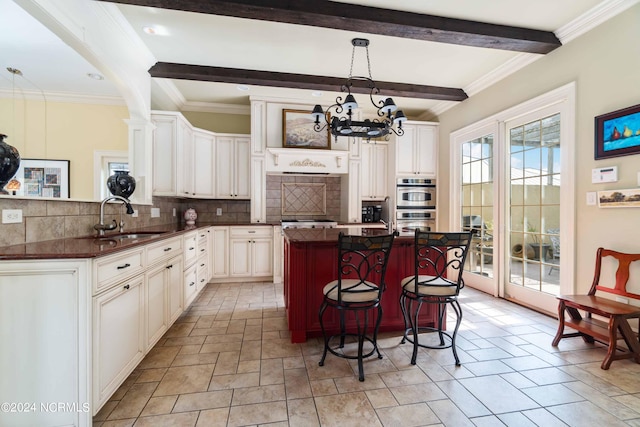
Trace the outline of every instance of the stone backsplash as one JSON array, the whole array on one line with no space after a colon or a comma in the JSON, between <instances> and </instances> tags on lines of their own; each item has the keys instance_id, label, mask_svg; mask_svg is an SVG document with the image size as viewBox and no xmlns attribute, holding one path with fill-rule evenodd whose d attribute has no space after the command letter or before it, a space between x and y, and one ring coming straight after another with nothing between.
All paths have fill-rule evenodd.
<instances>
[{"instance_id":1,"label":"stone backsplash","mask_svg":"<svg viewBox=\"0 0 640 427\"><path fill-rule=\"evenodd\" d=\"M327 219L338 220L340 216L341 177L292 175L267 175L266 188L267 196L266 219L268 223L277 223L284 219Z\"/></svg>"},{"instance_id":2,"label":"stone backsplash","mask_svg":"<svg viewBox=\"0 0 640 427\"><path fill-rule=\"evenodd\" d=\"M0 246L84 236L95 234L93 226L99 222L100 202L61 201L0 198L0 209L22 209L22 223L10 224L1 224ZM198 213L198 222L225 223L250 223L250 202L246 200L242 201L210 200L205 201L180 199L167 197L153 197L153 206L145 205L133 205L138 212L138 217L128 216L122 203L108 203L105 207L105 223L124 221L125 230L184 221L182 212L192 206ZM159 208L160 216L155 218L151 217L151 207ZM222 215L216 216L217 208L222 208ZM176 217L172 216L174 207L176 211Z\"/></svg>"}]
</instances>

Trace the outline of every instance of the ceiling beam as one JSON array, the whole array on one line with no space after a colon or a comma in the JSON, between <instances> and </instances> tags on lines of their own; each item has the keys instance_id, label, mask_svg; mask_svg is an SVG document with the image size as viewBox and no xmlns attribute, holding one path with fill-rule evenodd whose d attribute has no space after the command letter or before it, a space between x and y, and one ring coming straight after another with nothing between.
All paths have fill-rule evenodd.
<instances>
[{"instance_id":1,"label":"ceiling beam","mask_svg":"<svg viewBox=\"0 0 640 427\"><path fill-rule=\"evenodd\" d=\"M546 54L562 45L553 32L428 15L324 0L130 0L110 0L110 2L133 5L268 21L319 27L445 43L539 54Z\"/></svg>"},{"instance_id":2,"label":"ceiling beam","mask_svg":"<svg viewBox=\"0 0 640 427\"><path fill-rule=\"evenodd\" d=\"M341 78L287 73L206 66L159 62L150 68L149 73L153 77L240 84L248 85L277 87L335 92L345 83L345 79ZM412 84L376 81L376 85L380 90L381 94L388 96L454 101L463 101L468 97L462 89ZM351 91L355 93L369 94L370 90L366 81L355 80Z\"/></svg>"}]
</instances>

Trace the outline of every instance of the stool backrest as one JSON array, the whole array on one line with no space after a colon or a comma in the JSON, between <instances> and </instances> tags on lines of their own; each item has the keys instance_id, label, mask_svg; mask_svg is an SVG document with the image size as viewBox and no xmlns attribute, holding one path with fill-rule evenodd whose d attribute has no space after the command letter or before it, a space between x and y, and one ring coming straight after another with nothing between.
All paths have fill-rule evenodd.
<instances>
[{"instance_id":1,"label":"stool backrest","mask_svg":"<svg viewBox=\"0 0 640 427\"><path fill-rule=\"evenodd\" d=\"M338 282L339 298L341 298L341 292L353 293L370 292L374 287L364 282L370 282L375 284L380 293L384 291L386 285L384 280L389 257L396 234L376 236L368 236L346 235L341 232L339 236L338 265Z\"/></svg>"},{"instance_id":2,"label":"stool backrest","mask_svg":"<svg viewBox=\"0 0 640 427\"><path fill-rule=\"evenodd\" d=\"M457 292L464 287L462 275L473 232L442 232L422 231L416 228L415 235L415 279L421 279L417 282L421 285L448 286L456 286Z\"/></svg>"}]
</instances>

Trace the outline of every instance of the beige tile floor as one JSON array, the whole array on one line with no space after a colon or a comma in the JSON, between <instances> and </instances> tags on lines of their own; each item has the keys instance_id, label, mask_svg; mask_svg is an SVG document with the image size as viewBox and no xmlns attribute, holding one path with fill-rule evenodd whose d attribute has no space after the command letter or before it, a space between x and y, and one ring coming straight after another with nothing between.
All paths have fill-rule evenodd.
<instances>
[{"instance_id":1,"label":"beige tile floor","mask_svg":"<svg viewBox=\"0 0 640 427\"><path fill-rule=\"evenodd\" d=\"M328 354L324 368L318 366L322 346L316 338L302 344L290 344L283 305L282 286L270 283L210 284L188 310L157 344L93 420L95 426L317 426L536 426L640 426L640 366L628 360L614 362L608 372L598 368L605 353L602 346L585 344L581 339L564 339L557 348L550 346L556 327L556 320L466 287L461 298L464 315L458 345L462 366L455 367L450 350L420 350L416 367L409 364L411 344L400 344L399 334L384 334L380 341L384 359L370 358L365 363L366 382L357 381L357 365Z\"/></svg>"}]
</instances>

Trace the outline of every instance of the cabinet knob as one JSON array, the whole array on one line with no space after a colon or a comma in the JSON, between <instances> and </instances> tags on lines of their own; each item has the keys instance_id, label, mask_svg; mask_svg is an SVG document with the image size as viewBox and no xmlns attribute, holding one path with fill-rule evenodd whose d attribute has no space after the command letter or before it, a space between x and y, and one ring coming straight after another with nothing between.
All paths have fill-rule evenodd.
<instances>
[{"instance_id":1,"label":"cabinet knob","mask_svg":"<svg viewBox=\"0 0 640 427\"><path fill-rule=\"evenodd\" d=\"M127 268L131 266L129 263L127 263L121 266L117 266L117 269L123 269Z\"/></svg>"},{"instance_id":2,"label":"cabinet knob","mask_svg":"<svg viewBox=\"0 0 640 427\"><path fill-rule=\"evenodd\" d=\"M195 284L195 282L192 282L188 285L190 286L194 286Z\"/></svg>"},{"instance_id":3,"label":"cabinet knob","mask_svg":"<svg viewBox=\"0 0 640 427\"><path fill-rule=\"evenodd\" d=\"M165 248L164 251L167 252L171 250L173 248L169 247L167 248Z\"/></svg>"},{"instance_id":4,"label":"cabinet knob","mask_svg":"<svg viewBox=\"0 0 640 427\"><path fill-rule=\"evenodd\" d=\"M174 266L173 265L169 265L165 268L170 269Z\"/></svg>"},{"instance_id":5,"label":"cabinet knob","mask_svg":"<svg viewBox=\"0 0 640 427\"><path fill-rule=\"evenodd\" d=\"M123 288L128 290L129 288L130 290L130 285L128 284L123 287Z\"/></svg>"}]
</instances>

